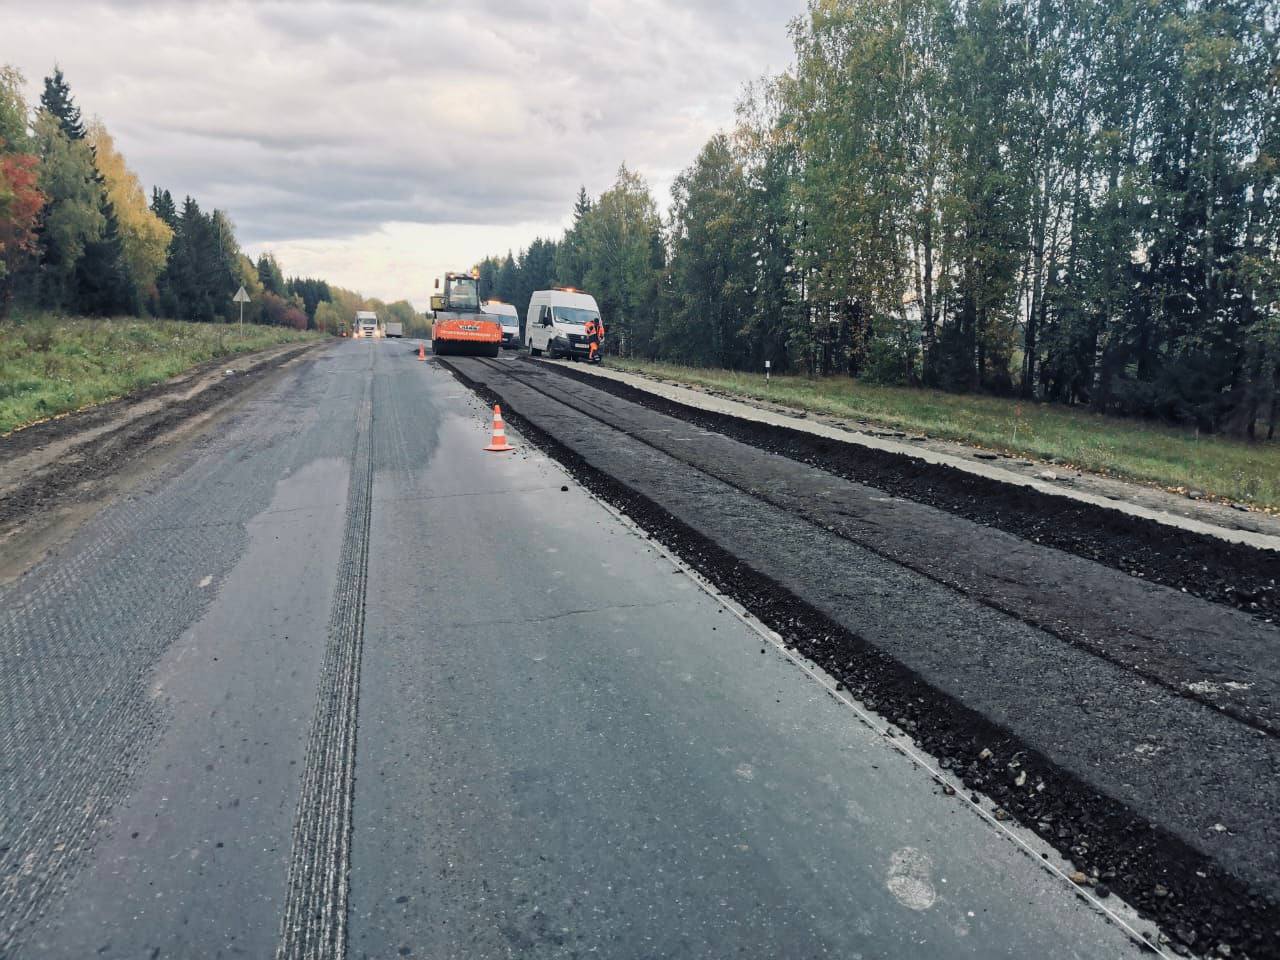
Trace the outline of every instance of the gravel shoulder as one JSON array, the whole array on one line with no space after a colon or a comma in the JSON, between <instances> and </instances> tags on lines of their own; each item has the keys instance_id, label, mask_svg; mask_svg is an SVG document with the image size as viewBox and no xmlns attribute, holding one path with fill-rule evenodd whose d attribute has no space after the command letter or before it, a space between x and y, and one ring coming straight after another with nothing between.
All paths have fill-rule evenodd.
<instances>
[{"instance_id":1,"label":"gravel shoulder","mask_svg":"<svg viewBox=\"0 0 1280 960\"><path fill-rule=\"evenodd\" d=\"M0 583L10 582L59 543L107 501L127 490L158 457L173 453L227 409L237 398L281 369L323 348L324 342L280 345L257 353L211 361L149 389L69 415L38 423L0 438Z\"/></svg>"}]
</instances>

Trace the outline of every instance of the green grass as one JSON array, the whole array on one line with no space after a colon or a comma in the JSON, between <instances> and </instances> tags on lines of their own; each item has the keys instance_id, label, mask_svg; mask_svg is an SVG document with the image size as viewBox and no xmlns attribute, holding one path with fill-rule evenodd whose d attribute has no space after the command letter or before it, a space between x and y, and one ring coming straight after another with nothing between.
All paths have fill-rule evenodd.
<instances>
[{"instance_id":1,"label":"green grass","mask_svg":"<svg viewBox=\"0 0 1280 960\"><path fill-rule=\"evenodd\" d=\"M242 338L236 326L147 319L84 319L39 315L0 323L0 436L32 423L108 400L159 383L202 362L319 336L281 328L248 325Z\"/></svg>"},{"instance_id":2,"label":"green grass","mask_svg":"<svg viewBox=\"0 0 1280 960\"><path fill-rule=\"evenodd\" d=\"M1273 510L1280 508L1280 442L1253 443L1217 436L1199 436L1187 431L1140 421L1101 416L1058 405L867 384L840 377L817 379L776 375L768 387L762 375L609 358L610 366L678 383L695 384L742 396L850 419L864 419L898 429L971 444L1016 455L1056 460L1081 469L1184 491L1195 488L1210 495Z\"/></svg>"}]
</instances>

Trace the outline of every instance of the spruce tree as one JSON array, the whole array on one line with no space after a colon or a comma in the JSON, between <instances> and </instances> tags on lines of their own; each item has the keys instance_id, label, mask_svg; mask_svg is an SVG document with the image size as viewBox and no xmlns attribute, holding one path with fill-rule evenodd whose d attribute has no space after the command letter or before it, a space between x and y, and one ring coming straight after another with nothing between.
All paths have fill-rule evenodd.
<instances>
[{"instance_id":1,"label":"spruce tree","mask_svg":"<svg viewBox=\"0 0 1280 960\"><path fill-rule=\"evenodd\" d=\"M575 201L573 214L574 218L574 224L577 225L582 219L592 208L592 203L590 198L585 189L585 185L580 185L579 193Z\"/></svg>"},{"instance_id":2,"label":"spruce tree","mask_svg":"<svg viewBox=\"0 0 1280 960\"><path fill-rule=\"evenodd\" d=\"M273 255L264 253L259 258L257 265L258 277L265 290L278 296L285 296L287 292L282 272Z\"/></svg>"},{"instance_id":3,"label":"spruce tree","mask_svg":"<svg viewBox=\"0 0 1280 960\"><path fill-rule=\"evenodd\" d=\"M123 248L117 215L113 206L103 193L99 204L103 225L101 236L85 245L84 252L76 265L77 307L80 313L99 316L134 315L140 311L141 304L128 274L123 255Z\"/></svg>"},{"instance_id":4,"label":"spruce tree","mask_svg":"<svg viewBox=\"0 0 1280 960\"><path fill-rule=\"evenodd\" d=\"M82 140L85 136L85 129L82 121L80 109L76 104L60 67L55 66L53 75L44 79L44 89L41 99L41 106L57 118L64 133L71 140Z\"/></svg>"},{"instance_id":5,"label":"spruce tree","mask_svg":"<svg viewBox=\"0 0 1280 960\"><path fill-rule=\"evenodd\" d=\"M159 187L153 187L151 206L152 211L172 229L176 230L178 223L178 215L175 203L168 189L162 191Z\"/></svg>"}]
</instances>

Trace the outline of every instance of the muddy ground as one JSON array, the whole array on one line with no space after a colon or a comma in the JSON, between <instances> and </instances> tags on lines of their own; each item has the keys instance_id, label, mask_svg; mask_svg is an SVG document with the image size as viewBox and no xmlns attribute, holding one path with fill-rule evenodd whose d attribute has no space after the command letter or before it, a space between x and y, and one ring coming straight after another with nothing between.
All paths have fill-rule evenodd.
<instances>
[{"instance_id":1,"label":"muddy ground","mask_svg":"<svg viewBox=\"0 0 1280 960\"><path fill-rule=\"evenodd\" d=\"M161 446L171 446L197 430L235 398L320 344L288 344L252 354L210 361L158 385L86 410L45 421L0 437L0 541L6 555L0 569L0 581L11 579L105 500L123 490L143 456Z\"/></svg>"}]
</instances>

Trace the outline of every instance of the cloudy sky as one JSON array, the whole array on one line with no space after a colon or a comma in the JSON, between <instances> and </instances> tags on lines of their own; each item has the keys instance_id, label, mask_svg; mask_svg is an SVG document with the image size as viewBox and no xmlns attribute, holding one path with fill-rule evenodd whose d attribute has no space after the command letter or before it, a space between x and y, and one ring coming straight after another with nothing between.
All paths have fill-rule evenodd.
<instances>
[{"instance_id":1,"label":"cloudy sky","mask_svg":"<svg viewBox=\"0 0 1280 960\"><path fill-rule=\"evenodd\" d=\"M425 302L434 275L562 230L579 183L595 196L609 186L621 161L647 177L664 212L670 183L712 133L729 124L742 83L790 64L787 23L804 10L804 0L427 0L205 2L182 0L0 0L0 58L25 72L33 97L55 61L60 64L86 117L100 116L141 180L229 211L249 252L273 249L288 274L318 275L377 297Z\"/></svg>"}]
</instances>

